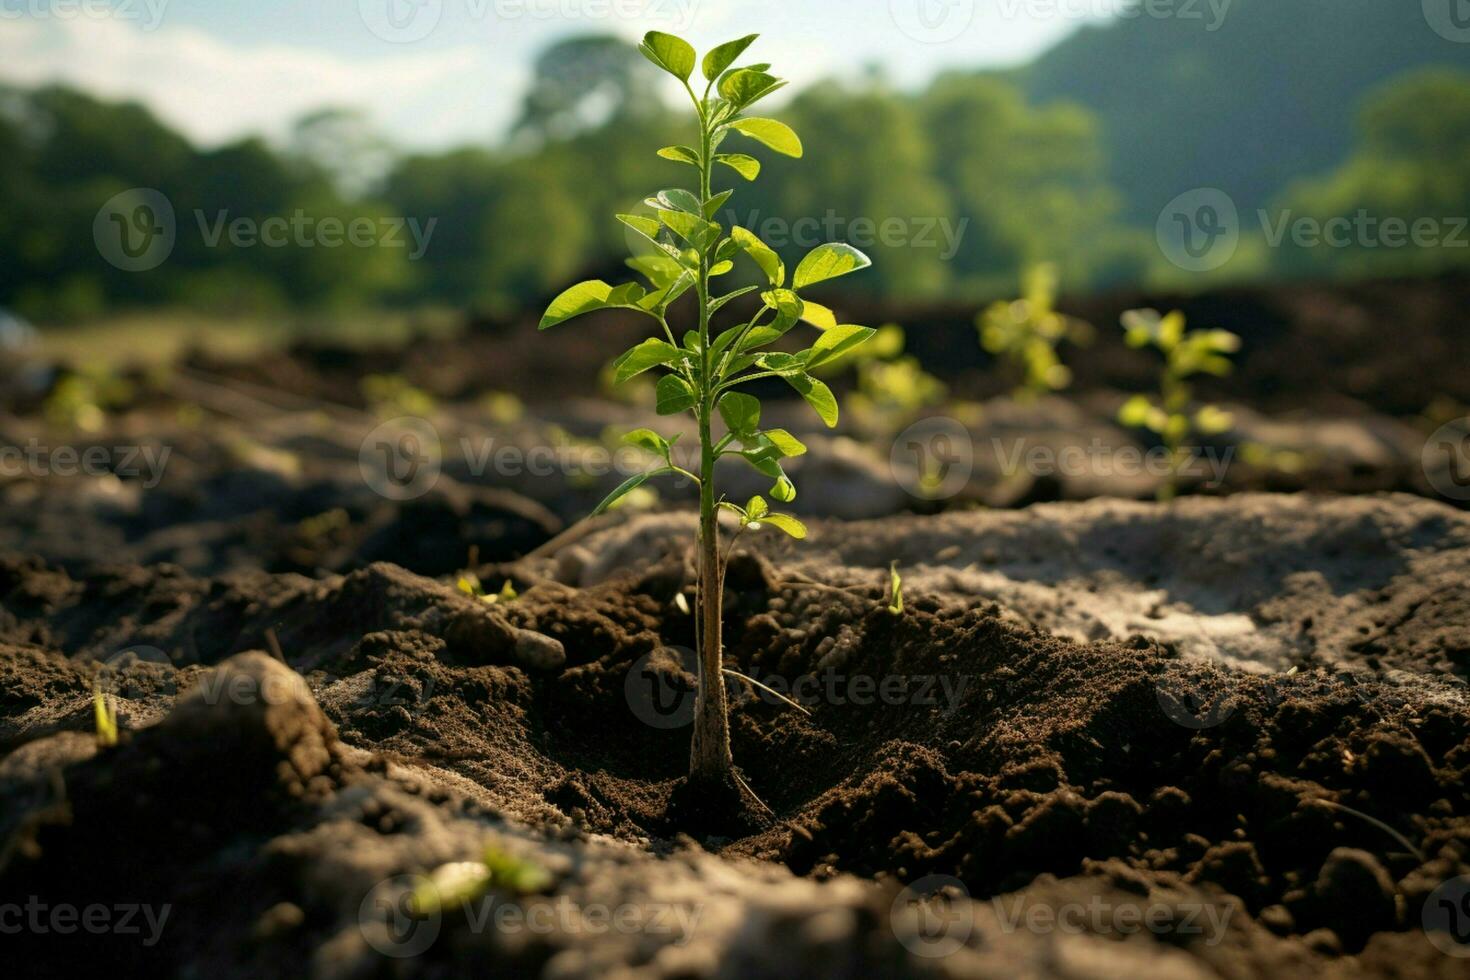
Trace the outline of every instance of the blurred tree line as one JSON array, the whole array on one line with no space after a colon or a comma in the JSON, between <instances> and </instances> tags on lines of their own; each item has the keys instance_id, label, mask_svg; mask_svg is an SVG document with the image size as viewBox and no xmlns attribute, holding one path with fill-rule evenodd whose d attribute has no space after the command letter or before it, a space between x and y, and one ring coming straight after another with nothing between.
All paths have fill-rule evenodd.
<instances>
[{"instance_id":1,"label":"blurred tree line","mask_svg":"<svg viewBox=\"0 0 1470 980\"><path fill-rule=\"evenodd\" d=\"M301 119L282 146L252 138L216 148L197 148L138 105L106 103L64 87L0 91L0 302L44 321L80 318L119 306L175 303L225 310L444 303L504 312L532 305L581 272L603 273L625 251L622 228L611 216L687 176L678 165L654 157L649 147L688 141L683 122L663 109L652 68L625 41L586 36L563 42L542 56L512 132L502 146L402 155L352 111L325 110ZM792 261L820 239L849 239L874 254L875 268L858 287L889 299L982 298L1012 290L1020 270L1039 261L1056 261L1069 290L1145 280L1163 274L1150 223L1127 216L1135 207L1109 176L1107 142L1097 115L1075 103L1030 104L1012 80L993 74L946 74L918 93L900 93L873 72L857 81L813 85L776 113L801 133L808 153L795 162L756 151L774 178L749 186L727 171L734 219L767 238ZM1445 70L1403 78L1372 96L1364 108L1358 145L1339 169L1289 185L1278 206L1323 218L1367 206L1407 219L1470 214L1470 75ZM171 200L178 224L174 250L160 268L134 274L112 267L93 244L93 221L104 201L133 186L155 188ZM421 258L408 231L399 231L400 245L317 247L242 245L206 234L222 217L254 221L293 216L372 221L380 229L401 218L432 226ZM1287 247L1272 252L1272 272L1371 272L1383 266L1382 250ZM1386 264L1395 271L1420 271L1467 260L1467 250L1399 248Z\"/></svg>"}]
</instances>

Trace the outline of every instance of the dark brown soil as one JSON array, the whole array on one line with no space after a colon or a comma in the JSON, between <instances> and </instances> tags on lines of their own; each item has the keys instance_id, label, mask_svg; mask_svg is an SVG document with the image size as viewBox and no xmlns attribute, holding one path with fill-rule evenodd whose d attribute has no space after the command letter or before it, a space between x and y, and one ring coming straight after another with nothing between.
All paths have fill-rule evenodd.
<instances>
[{"instance_id":1,"label":"dark brown soil","mask_svg":"<svg viewBox=\"0 0 1470 980\"><path fill-rule=\"evenodd\" d=\"M973 309L843 311L862 322L904 321L912 348L964 401L942 405L975 445L971 480L943 502L905 494L895 432L851 414L830 434L799 403L768 401L765 411L812 447L792 468L813 533L802 543L747 534L732 559L725 603L728 666L801 701L804 711L731 677L736 764L770 816L689 793L685 780L692 695L692 517L663 501L578 524L622 474L578 472L576 460L655 418L649 408L588 397L588 383L629 326L611 318L561 346L532 344L532 322L475 324L464 337L367 352L309 345L232 364L195 354L163 381L135 373L138 395L89 434L48 423L41 405L59 376L35 364L0 383L0 445L169 448L173 456L155 486L121 472L0 476L0 944L6 976L627 977L1464 976L1466 944L1424 929L1470 889L1470 514L1439 501L1421 455L1427 432L1465 410L1465 278L1341 286L1280 285L1191 297L1107 296L1063 305L1101 328L1070 397L1012 405L974 340ZM1175 506L1149 504L1158 481L1095 473L1059 477L1006 471L988 445L1145 447L1111 420L1125 392L1147 386L1151 369L1110 332L1121 308L1173 304L1247 339L1238 376L1202 392L1236 411L1237 428L1212 449L1263 445L1300 452L1299 468L1237 462L1219 484L1191 480ZM678 930L488 929L464 908L404 924L398 916L418 877L483 857L487 848L547 872L534 889L490 891L517 911L563 900L692 915ZM435 484L407 501L375 489L362 452L386 411L364 400L365 373L399 374L438 400L428 413L446 452ZM133 930L9 927L32 907L168 910ZM569 452L550 475L470 467L462 441ZM1056 915L1097 907L1163 915L1157 929L1058 928ZM93 689L117 707L121 744L98 747ZM468 565L492 594L509 580L519 597L487 604L454 587ZM524 394L526 414L507 419L480 400L502 389ZM890 611L888 567L897 559L907 587L902 613ZM729 474L731 497L764 491Z\"/></svg>"},{"instance_id":2,"label":"dark brown soil","mask_svg":"<svg viewBox=\"0 0 1470 980\"><path fill-rule=\"evenodd\" d=\"M347 884L312 883L328 870L283 853L282 835L304 832L387 765L408 765L439 785L437 806L499 827L501 817L546 836L607 835L664 854L691 838L725 859L756 858L820 880L847 874L901 884L939 873L957 878L976 901L1014 894L1042 902L1055 877L1062 888L1150 895L1191 887L1238 903L1249 929L1221 945L1179 941L1198 966L1231 975L1306 974L1351 963L1371 975L1446 972L1454 962L1416 932L1427 897L1440 883L1470 871L1470 719L1461 688L1426 673L1418 683L1346 678L1316 668L1268 675L1196 661L1149 637L1080 645L1014 625L999 606L910 593L902 616L890 613L882 585L785 581L781 555L739 554L727 597L727 661L749 677L811 681L805 715L734 683L733 751L747 781L777 815L770 829L747 835L681 821L669 809L687 763L688 729L651 726L643 684L661 683L670 697L691 685L676 648L691 644L689 619L675 599L691 587L682 553L631 564L605 582L578 589L542 577L539 564L481 567L484 582L516 581L520 599L490 607L386 563L324 580L258 573L199 580L168 568L96 567L66 571L31 558L0 561L0 731L13 755L0 769L7 854L0 893L45 896L49 902L172 901L180 914L155 948L129 946L119 968L261 968L321 952L355 901ZM243 709L222 719L173 702L215 666L244 651L270 649L269 629L322 708ZM88 739L57 740L91 728L90 694L99 662L141 645L164 655L115 659L104 675L130 736L121 748L96 753ZM99 951L95 936L78 945L31 935L25 961L53 975ZM529 628L562 644L564 666L532 665L513 637ZM1377 639L1387 654L1419 647L1440 624L1412 622ZM374 822L377 835L422 834L386 811ZM270 942L270 911L289 904L289 938ZM279 670L261 653L250 670ZM1442 601L1470 606L1462 590Z\"/></svg>"}]
</instances>

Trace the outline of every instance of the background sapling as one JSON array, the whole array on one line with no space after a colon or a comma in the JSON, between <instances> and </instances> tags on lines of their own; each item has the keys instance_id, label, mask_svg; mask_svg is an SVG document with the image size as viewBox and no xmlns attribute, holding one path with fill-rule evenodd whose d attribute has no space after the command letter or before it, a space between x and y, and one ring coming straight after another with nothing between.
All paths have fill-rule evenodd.
<instances>
[{"instance_id":1,"label":"background sapling","mask_svg":"<svg viewBox=\"0 0 1470 980\"><path fill-rule=\"evenodd\" d=\"M733 513L740 532L770 527L801 539L807 530L795 517L774 511L763 496L752 497L743 506L724 499L715 487L715 463L726 456L742 460L773 481L768 496L779 504L794 501L797 492L781 461L804 454L807 448L786 430L761 427L761 402L737 388L757 379L784 378L829 427L837 425L838 406L832 391L811 372L868 340L876 332L864 326L838 324L832 311L799 295L808 287L870 266L866 255L846 244L823 244L807 254L789 275L783 259L747 228L722 226L718 214L734 192L714 190L715 176L756 180L762 165L748 153L720 152L728 137L736 135L793 158L803 155L802 142L790 127L773 119L745 115L748 109L787 84L768 73L769 65L733 66L757 36L751 35L717 46L700 61L688 42L668 34L650 31L639 48L650 61L680 82L694 107L699 128L693 144L664 147L658 156L693 171L694 188L669 187L645 199L655 216L617 215L646 246L627 263L648 282L612 285L598 279L577 284L553 300L539 324L544 330L586 313L609 308L630 309L654 319L662 334L643 341L614 361L614 380L618 385L651 370L662 372L654 391L660 415L691 414L698 429L698 473L679 464L674 454L675 440L645 428L628 433L624 441L647 450L659 463L625 481L596 509L598 514L650 479L679 474L699 487L697 639L700 665L689 784L747 790L735 774L730 750L721 651L723 572L728 553L720 553L718 511ZM758 290L761 306L749 319L717 330L714 317L734 299ZM736 258L748 257L765 283L716 294L714 281L736 270ZM796 354L764 350L804 321L820 331L813 344ZM692 291L695 305L692 328L677 336L669 320L672 303ZM705 85L699 94L690 82L698 66Z\"/></svg>"},{"instance_id":2,"label":"background sapling","mask_svg":"<svg viewBox=\"0 0 1470 980\"><path fill-rule=\"evenodd\" d=\"M1081 346L1090 343L1093 335L1091 324L1057 313L1055 305L1059 277L1055 266L1043 263L1029 268L1022 278L1023 296L1017 300L992 303L977 319L982 348L1006 362L1016 381L1013 396L1019 401L1031 401L1043 394L1065 390L1072 382L1072 373L1061 361L1057 348L1064 339Z\"/></svg>"},{"instance_id":3,"label":"background sapling","mask_svg":"<svg viewBox=\"0 0 1470 980\"><path fill-rule=\"evenodd\" d=\"M1162 317L1156 310L1133 310L1121 316L1128 346L1138 348L1153 346L1162 353L1166 362L1160 376L1160 391L1157 396L1135 395L1122 406L1117 416L1123 425L1146 428L1159 435L1169 456L1168 474L1157 495L1162 502L1172 499L1176 494L1183 447L1192 433L1211 435L1230 430L1234 417L1213 405L1205 405L1191 412L1194 391L1186 379L1198 374L1228 375L1234 367L1228 356L1240 349L1240 337L1225 330L1198 330L1185 333L1186 318L1179 310Z\"/></svg>"}]
</instances>

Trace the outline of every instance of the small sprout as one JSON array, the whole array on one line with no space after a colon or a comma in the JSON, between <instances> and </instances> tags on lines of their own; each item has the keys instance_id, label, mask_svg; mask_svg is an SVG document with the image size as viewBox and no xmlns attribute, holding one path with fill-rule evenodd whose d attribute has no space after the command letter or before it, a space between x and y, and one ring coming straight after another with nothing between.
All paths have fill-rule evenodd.
<instances>
[{"instance_id":1,"label":"small sprout","mask_svg":"<svg viewBox=\"0 0 1470 980\"><path fill-rule=\"evenodd\" d=\"M1133 395L1119 410L1118 421L1127 427L1148 429L1160 437L1169 455L1169 473L1157 496L1163 502L1176 496L1178 477L1184 454L1183 446L1192 434L1218 435L1230 430L1235 423L1232 414L1210 404L1192 411L1193 389L1186 379L1202 373L1225 377L1234 368L1229 356L1240 350L1240 338L1225 330L1197 330L1186 333L1186 317L1179 310L1162 317L1156 310L1132 310L1121 316L1127 345L1136 348L1153 346L1164 356L1165 364L1161 373L1159 395Z\"/></svg>"},{"instance_id":2,"label":"small sprout","mask_svg":"<svg viewBox=\"0 0 1470 980\"><path fill-rule=\"evenodd\" d=\"M887 609L889 613L896 616L902 614L904 610L904 604L902 578L898 570L898 561L894 560L890 566L890 575L891 597Z\"/></svg>"},{"instance_id":3,"label":"small sprout","mask_svg":"<svg viewBox=\"0 0 1470 980\"><path fill-rule=\"evenodd\" d=\"M394 374L368 375L360 383L360 390L364 400L374 414L381 418L392 418L405 415L422 417L432 414L436 406L433 397L415 386L401 375Z\"/></svg>"},{"instance_id":4,"label":"small sprout","mask_svg":"<svg viewBox=\"0 0 1470 980\"><path fill-rule=\"evenodd\" d=\"M993 303L977 320L983 349L1005 361L1018 379L1014 394L1015 399L1028 401L1048 392L1065 390L1071 383L1072 374L1058 356L1057 347L1064 339L1083 346L1092 340L1091 325L1056 312L1055 303L1058 281L1057 269L1049 263L1030 268L1023 277L1024 296L1014 301Z\"/></svg>"},{"instance_id":5,"label":"small sprout","mask_svg":"<svg viewBox=\"0 0 1470 980\"><path fill-rule=\"evenodd\" d=\"M740 524L740 531L750 530L757 531L768 525L782 531L791 537L800 540L807 536L807 528L800 520L788 514L772 512L766 500L758 495L751 498L744 508L726 501L721 501L719 507L735 514Z\"/></svg>"},{"instance_id":6,"label":"small sprout","mask_svg":"<svg viewBox=\"0 0 1470 980\"><path fill-rule=\"evenodd\" d=\"M690 615L691 611L687 597L682 591L675 595L674 604L679 611L686 615Z\"/></svg>"},{"instance_id":7,"label":"small sprout","mask_svg":"<svg viewBox=\"0 0 1470 980\"><path fill-rule=\"evenodd\" d=\"M498 594L487 594L477 575L472 572L467 572L459 578L457 585L459 591L488 603L509 602L518 598L518 593L514 588L512 580L507 578Z\"/></svg>"},{"instance_id":8,"label":"small sprout","mask_svg":"<svg viewBox=\"0 0 1470 980\"><path fill-rule=\"evenodd\" d=\"M476 900L488 890L491 882L491 872L484 862L452 862L435 868L409 897L408 910L416 917L430 916Z\"/></svg>"},{"instance_id":9,"label":"small sprout","mask_svg":"<svg viewBox=\"0 0 1470 980\"><path fill-rule=\"evenodd\" d=\"M103 747L115 747L119 740L119 732L116 719L116 714L108 698L99 685L94 687L93 701L96 736L99 745Z\"/></svg>"},{"instance_id":10,"label":"small sprout","mask_svg":"<svg viewBox=\"0 0 1470 980\"><path fill-rule=\"evenodd\" d=\"M518 896L541 892L551 884L552 876L548 871L529 861L511 856L493 847L487 847L480 861L452 862L435 868L409 898L408 908L413 915L420 917L427 916L473 902L492 889Z\"/></svg>"},{"instance_id":11,"label":"small sprout","mask_svg":"<svg viewBox=\"0 0 1470 980\"><path fill-rule=\"evenodd\" d=\"M485 866L489 869L493 887L518 895L533 894L544 890L552 883L552 875L545 869L527 860L515 857L488 846L483 857Z\"/></svg>"}]
</instances>

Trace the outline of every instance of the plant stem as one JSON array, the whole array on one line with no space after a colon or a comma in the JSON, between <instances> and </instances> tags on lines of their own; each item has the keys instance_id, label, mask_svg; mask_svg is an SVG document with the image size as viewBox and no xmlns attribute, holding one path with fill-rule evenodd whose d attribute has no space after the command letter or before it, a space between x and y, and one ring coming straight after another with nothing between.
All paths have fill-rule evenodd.
<instances>
[{"instance_id":1,"label":"plant stem","mask_svg":"<svg viewBox=\"0 0 1470 980\"><path fill-rule=\"evenodd\" d=\"M690 781L705 783L729 783L733 776L733 761L730 748L726 694L722 671L722 617L723 577L720 559L714 472L717 457L711 431L717 393L710 355L709 252L701 253L697 292L700 309L701 371L699 400L697 408L701 456L699 562L700 669L691 750ZM709 202L713 143L701 105L700 202L702 208Z\"/></svg>"}]
</instances>

